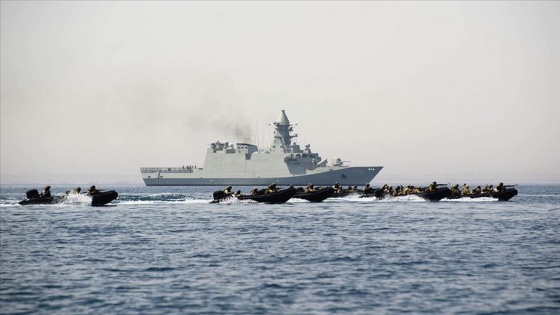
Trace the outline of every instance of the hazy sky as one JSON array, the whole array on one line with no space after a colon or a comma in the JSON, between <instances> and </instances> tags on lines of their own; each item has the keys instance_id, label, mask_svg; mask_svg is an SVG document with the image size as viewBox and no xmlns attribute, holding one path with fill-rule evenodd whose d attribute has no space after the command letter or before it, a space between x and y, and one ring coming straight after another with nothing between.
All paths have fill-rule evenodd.
<instances>
[{"instance_id":1,"label":"hazy sky","mask_svg":"<svg viewBox=\"0 0 560 315\"><path fill-rule=\"evenodd\" d=\"M560 182L560 2L460 2L332 2L267 2L47 1L26 2L1 1L1 183L141 183L140 166L202 165L208 144L217 140L234 142L249 139L265 148L273 140L270 126L284 108L291 122L297 123L298 144L308 144L324 158L341 158L356 166L381 165L385 167L373 183L444 182Z\"/></svg>"}]
</instances>

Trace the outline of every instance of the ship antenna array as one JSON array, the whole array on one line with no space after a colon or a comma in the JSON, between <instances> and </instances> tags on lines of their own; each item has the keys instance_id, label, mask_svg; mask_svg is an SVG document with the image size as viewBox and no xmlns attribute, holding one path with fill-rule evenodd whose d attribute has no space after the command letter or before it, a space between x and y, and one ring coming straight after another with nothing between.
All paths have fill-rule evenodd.
<instances>
[{"instance_id":1,"label":"ship antenna array","mask_svg":"<svg viewBox=\"0 0 560 315\"><path fill-rule=\"evenodd\" d=\"M255 136L255 140L257 147L261 148L260 147L260 146L258 134L258 121L256 121Z\"/></svg>"}]
</instances>

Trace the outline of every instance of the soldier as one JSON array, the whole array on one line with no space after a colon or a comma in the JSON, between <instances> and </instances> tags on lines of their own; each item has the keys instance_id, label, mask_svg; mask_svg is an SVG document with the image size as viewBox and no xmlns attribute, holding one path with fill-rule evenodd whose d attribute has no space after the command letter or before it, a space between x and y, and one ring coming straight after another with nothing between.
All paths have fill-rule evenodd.
<instances>
[{"instance_id":1,"label":"soldier","mask_svg":"<svg viewBox=\"0 0 560 315\"><path fill-rule=\"evenodd\" d=\"M305 190L305 194L306 193L314 192L315 191L314 186L313 184L309 183L306 188Z\"/></svg>"},{"instance_id":2,"label":"soldier","mask_svg":"<svg viewBox=\"0 0 560 315\"><path fill-rule=\"evenodd\" d=\"M460 196L461 194L460 189L459 191L459 186L460 185L456 184L451 188L451 196Z\"/></svg>"},{"instance_id":3,"label":"soldier","mask_svg":"<svg viewBox=\"0 0 560 315\"><path fill-rule=\"evenodd\" d=\"M472 193L475 194L480 194L482 192L481 187L482 186L478 186L474 189L473 189Z\"/></svg>"},{"instance_id":4,"label":"soldier","mask_svg":"<svg viewBox=\"0 0 560 315\"><path fill-rule=\"evenodd\" d=\"M51 186L46 186L43 191L41 195L43 197L51 197L51 193L50 190Z\"/></svg>"},{"instance_id":5,"label":"soldier","mask_svg":"<svg viewBox=\"0 0 560 315\"><path fill-rule=\"evenodd\" d=\"M333 187L335 191L335 193L340 193L342 189L341 188L338 182L335 182L334 186Z\"/></svg>"},{"instance_id":6,"label":"soldier","mask_svg":"<svg viewBox=\"0 0 560 315\"><path fill-rule=\"evenodd\" d=\"M503 191L504 190L504 186L502 182L500 182L496 187L496 191L499 192Z\"/></svg>"},{"instance_id":7,"label":"soldier","mask_svg":"<svg viewBox=\"0 0 560 315\"><path fill-rule=\"evenodd\" d=\"M403 190L403 195L408 195L410 193L411 189L411 185L407 185Z\"/></svg>"},{"instance_id":8,"label":"soldier","mask_svg":"<svg viewBox=\"0 0 560 315\"><path fill-rule=\"evenodd\" d=\"M462 194L465 195L471 194L469 187L465 182L462 187Z\"/></svg>"},{"instance_id":9,"label":"soldier","mask_svg":"<svg viewBox=\"0 0 560 315\"><path fill-rule=\"evenodd\" d=\"M432 192L436 191L437 186L437 182L435 180L433 183L432 181L432 185L431 183L426 190L426 192Z\"/></svg>"},{"instance_id":10,"label":"soldier","mask_svg":"<svg viewBox=\"0 0 560 315\"><path fill-rule=\"evenodd\" d=\"M227 195L231 195L232 193L232 186L230 185L228 185L224 191L224 194Z\"/></svg>"},{"instance_id":11,"label":"soldier","mask_svg":"<svg viewBox=\"0 0 560 315\"><path fill-rule=\"evenodd\" d=\"M277 191L278 189L276 187L276 183L271 183L273 184L269 185L267 191L266 189L266 193L273 193Z\"/></svg>"},{"instance_id":12,"label":"soldier","mask_svg":"<svg viewBox=\"0 0 560 315\"><path fill-rule=\"evenodd\" d=\"M95 185L92 185L88 191L87 190L87 195L90 196L95 195L99 193L99 190L97 190Z\"/></svg>"}]
</instances>

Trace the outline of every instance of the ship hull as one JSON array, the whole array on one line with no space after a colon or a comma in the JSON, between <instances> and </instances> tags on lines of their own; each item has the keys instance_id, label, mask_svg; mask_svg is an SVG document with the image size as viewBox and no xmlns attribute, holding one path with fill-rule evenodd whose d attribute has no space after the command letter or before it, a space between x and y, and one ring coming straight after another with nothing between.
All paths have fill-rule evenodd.
<instances>
[{"instance_id":1,"label":"ship hull","mask_svg":"<svg viewBox=\"0 0 560 315\"><path fill-rule=\"evenodd\" d=\"M229 185L242 186L267 186L273 182L280 186L287 186L291 185L300 186L305 186L310 183L316 186L330 186L337 182L343 186L355 185L362 186L372 181L379 172L381 171L382 167L342 167L318 173L300 175L273 177L204 177L203 172L185 173L174 173L170 172L153 177L153 173L143 173L143 179L146 186L225 186Z\"/></svg>"}]
</instances>

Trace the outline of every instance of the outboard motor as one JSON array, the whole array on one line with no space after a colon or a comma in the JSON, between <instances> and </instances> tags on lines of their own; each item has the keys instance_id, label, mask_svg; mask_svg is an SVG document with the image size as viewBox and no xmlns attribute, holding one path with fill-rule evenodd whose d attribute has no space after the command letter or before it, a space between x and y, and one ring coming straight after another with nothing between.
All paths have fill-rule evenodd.
<instances>
[{"instance_id":1,"label":"outboard motor","mask_svg":"<svg viewBox=\"0 0 560 315\"><path fill-rule=\"evenodd\" d=\"M37 198L39 197L39 194L37 189L31 189L26 192L26 195L28 199Z\"/></svg>"},{"instance_id":2,"label":"outboard motor","mask_svg":"<svg viewBox=\"0 0 560 315\"><path fill-rule=\"evenodd\" d=\"M213 194L214 201L215 200L219 200L224 198L225 197L225 193L223 191L219 190L220 191L215 191Z\"/></svg>"}]
</instances>

